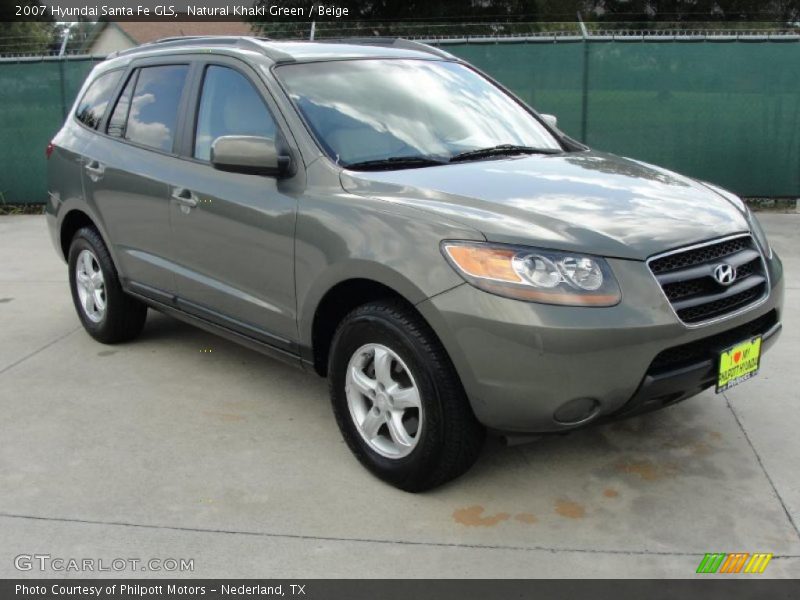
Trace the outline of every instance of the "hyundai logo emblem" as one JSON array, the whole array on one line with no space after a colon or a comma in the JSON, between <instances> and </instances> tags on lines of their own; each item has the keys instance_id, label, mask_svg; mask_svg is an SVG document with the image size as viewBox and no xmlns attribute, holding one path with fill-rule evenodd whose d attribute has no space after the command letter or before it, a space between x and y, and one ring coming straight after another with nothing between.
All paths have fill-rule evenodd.
<instances>
[{"instance_id":1,"label":"hyundai logo emblem","mask_svg":"<svg viewBox=\"0 0 800 600\"><path fill-rule=\"evenodd\" d=\"M734 266L726 263L723 263L718 265L714 268L713 275L716 281L722 285L729 286L736 280L736 270Z\"/></svg>"}]
</instances>

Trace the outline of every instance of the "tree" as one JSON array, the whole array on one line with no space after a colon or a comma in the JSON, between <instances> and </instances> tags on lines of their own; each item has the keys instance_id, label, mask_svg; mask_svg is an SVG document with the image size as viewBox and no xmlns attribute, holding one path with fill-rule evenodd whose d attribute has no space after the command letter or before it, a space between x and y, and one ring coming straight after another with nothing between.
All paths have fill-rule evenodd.
<instances>
[{"instance_id":1,"label":"tree","mask_svg":"<svg viewBox=\"0 0 800 600\"><path fill-rule=\"evenodd\" d=\"M45 20L37 21L10 20L0 21L0 55L7 54L25 54L38 55L51 53L57 44L59 29L51 17L48 21L46 16ZM40 4L37 0L23 0L17 3L24 6L36 6Z\"/></svg>"},{"instance_id":2,"label":"tree","mask_svg":"<svg viewBox=\"0 0 800 600\"><path fill-rule=\"evenodd\" d=\"M336 3L337 7L347 9L349 18L337 21L323 20L317 21L317 30L321 37L353 35L430 36L482 34L493 33L521 33L548 28L547 21L575 21L577 11L587 5L586 0L472 0L468 2L461 0L426 1L418 0L377 0L368 3L354 0L343 0ZM294 33L307 37L310 24L308 18L296 22L280 21L255 21L264 34L277 37ZM276 4L287 7L301 7L307 9L318 2L299 0L261 0L261 5Z\"/></svg>"},{"instance_id":3,"label":"tree","mask_svg":"<svg viewBox=\"0 0 800 600\"><path fill-rule=\"evenodd\" d=\"M576 21L578 11L586 22L599 21L599 27L614 27L623 29L663 27L702 22L706 23L753 22L781 28L800 19L800 0L471 0L467 2L460 0L425 1L419 0L376 0L367 3L354 0L341 0L336 6L348 9L348 18L340 20L317 20L317 37L330 37L354 35L370 36L375 35L411 37L426 37L497 34L521 34L565 28L559 23ZM310 23L308 18L294 21L282 20L256 22L265 35L277 37L309 37ZM283 6L308 8L317 3L310 0L261 0L262 4L279 4Z\"/></svg>"},{"instance_id":4,"label":"tree","mask_svg":"<svg viewBox=\"0 0 800 600\"><path fill-rule=\"evenodd\" d=\"M797 18L800 7L800 0L592 0L591 14L599 20L617 22L700 22L709 21L732 22L768 22L785 24Z\"/></svg>"}]
</instances>

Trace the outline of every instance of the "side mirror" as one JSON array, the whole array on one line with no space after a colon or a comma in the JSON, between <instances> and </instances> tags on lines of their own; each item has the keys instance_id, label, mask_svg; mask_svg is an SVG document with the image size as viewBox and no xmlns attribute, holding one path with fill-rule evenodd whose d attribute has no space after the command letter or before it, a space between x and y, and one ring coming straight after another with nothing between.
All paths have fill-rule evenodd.
<instances>
[{"instance_id":1,"label":"side mirror","mask_svg":"<svg viewBox=\"0 0 800 600\"><path fill-rule=\"evenodd\" d=\"M540 115L545 123L552 128L558 130L558 120L556 116L551 114L542 114Z\"/></svg>"},{"instance_id":2,"label":"side mirror","mask_svg":"<svg viewBox=\"0 0 800 600\"><path fill-rule=\"evenodd\" d=\"M212 165L217 169L226 171L282 177L288 173L291 161L290 156L279 154L273 139L253 136L223 136L216 139L212 144L210 157Z\"/></svg>"}]
</instances>

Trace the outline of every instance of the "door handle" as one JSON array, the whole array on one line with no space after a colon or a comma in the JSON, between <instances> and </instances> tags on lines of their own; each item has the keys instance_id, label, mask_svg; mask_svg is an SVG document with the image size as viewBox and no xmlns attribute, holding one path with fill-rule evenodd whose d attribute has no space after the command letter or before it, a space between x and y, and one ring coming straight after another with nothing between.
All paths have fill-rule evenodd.
<instances>
[{"instance_id":1,"label":"door handle","mask_svg":"<svg viewBox=\"0 0 800 600\"><path fill-rule=\"evenodd\" d=\"M183 207L192 208L197 206L198 202L193 192L186 188L174 188L170 196Z\"/></svg>"},{"instance_id":2,"label":"door handle","mask_svg":"<svg viewBox=\"0 0 800 600\"><path fill-rule=\"evenodd\" d=\"M91 160L86 163L84 167L89 176L92 181L96 182L100 180L103 176L105 171L105 166L98 161L94 160Z\"/></svg>"}]
</instances>

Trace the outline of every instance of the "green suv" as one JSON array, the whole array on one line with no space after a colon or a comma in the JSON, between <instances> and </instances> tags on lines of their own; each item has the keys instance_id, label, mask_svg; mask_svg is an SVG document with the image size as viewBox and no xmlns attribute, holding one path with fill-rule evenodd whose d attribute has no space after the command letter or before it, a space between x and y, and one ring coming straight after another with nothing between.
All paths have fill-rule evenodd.
<instances>
[{"instance_id":1,"label":"green suv","mask_svg":"<svg viewBox=\"0 0 800 600\"><path fill-rule=\"evenodd\" d=\"M374 38L318 42L273 41L254 38L172 38L117 54L94 68L63 127L49 146L48 224L57 251L67 260L73 303L87 332L101 343L124 343L142 332L148 306L329 378L334 417L354 454L375 475L406 491L426 490L464 473L476 459L487 431L515 439L628 416L674 404L713 386L720 392L757 374L761 356L780 332L783 289L782 268L757 221L738 197L720 189L641 162L593 151L558 131L554 117L538 114L491 78L442 50L412 42Z\"/></svg>"}]
</instances>

